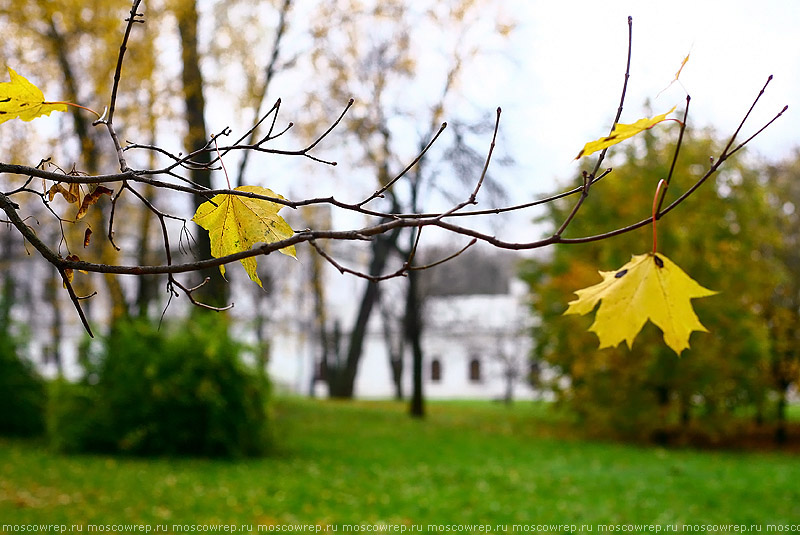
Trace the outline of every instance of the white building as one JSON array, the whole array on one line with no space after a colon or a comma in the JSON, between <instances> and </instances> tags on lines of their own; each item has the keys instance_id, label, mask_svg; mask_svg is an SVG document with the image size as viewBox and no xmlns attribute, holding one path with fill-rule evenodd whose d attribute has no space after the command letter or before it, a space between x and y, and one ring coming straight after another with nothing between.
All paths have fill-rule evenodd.
<instances>
[{"instance_id":1,"label":"white building","mask_svg":"<svg viewBox=\"0 0 800 535\"><path fill-rule=\"evenodd\" d=\"M461 271L456 266L456 260L439 270L448 280L449 291L434 291L426 298L423 313L424 327L422 341L424 357L423 370L424 396L433 399L504 399L508 394L517 399L530 399L540 395L529 383L531 341L530 334L531 316L525 299L526 289L524 283L511 277L511 264L494 272L492 285L473 284L470 277L458 284L459 273L472 272L475 258L470 262L461 262ZM311 329L286 324L272 336L269 371L277 387L302 394L327 395L327 384L318 377L320 350ZM370 320L354 388L354 395L359 398L389 398L394 396L395 388L382 314L375 309ZM337 276L335 283L339 297L330 304L330 316L340 319L343 334L347 334L364 280ZM410 348L406 348L403 358L402 373L403 392L406 397L412 392L412 366ZM387 285L386 293L397 292L400 288ZM472 287L483 293L465 294ZM395 326L395 337L400 335Z\"/></svg>"}]
</instances>

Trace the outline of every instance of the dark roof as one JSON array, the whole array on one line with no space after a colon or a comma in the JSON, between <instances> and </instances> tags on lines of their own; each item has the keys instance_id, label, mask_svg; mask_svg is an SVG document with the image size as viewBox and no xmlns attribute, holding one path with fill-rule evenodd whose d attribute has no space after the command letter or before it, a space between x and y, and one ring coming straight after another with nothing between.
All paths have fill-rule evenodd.
<instances>
[{"instance_id":1,"label":"dark roof","mask_svg":"<svg viewBox=\"0 0 800 535\"><path fill-rule=\"evenodd\" d=\"M423 289L427 295L434 296L469 295L492 295L505 294L509 292L510 281L514 274L515 266L515 255L502 251L474 246L455 258L422 272ZM439 247L429 248L419 253L421 264L433 263L448 257L458 250Z\"/></svg>"}]
</instances>

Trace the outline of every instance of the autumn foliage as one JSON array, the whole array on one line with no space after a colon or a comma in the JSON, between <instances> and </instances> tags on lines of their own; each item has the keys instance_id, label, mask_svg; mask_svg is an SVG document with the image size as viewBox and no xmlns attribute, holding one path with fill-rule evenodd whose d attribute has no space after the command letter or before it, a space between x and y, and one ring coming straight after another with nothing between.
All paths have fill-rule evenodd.
<instances>
[{"instance_id":1,"label":"autumn foliage","mask_svg":"<svg viewBox=\"0 0 800 535\"><path fill-rule=\"evenodd\" d=\"M752 427L769 437L780 424L782 387L772 379L774 362L780 358L778 339L770 334L775 291L793 279L791 264L779 261L780 235L772 217L777 192L759 168L745 158L733 160L716 182L698 191L683 216L658 220L659 249L667 252L699 281L719 294L691 301L698 313L693 312L688 298L713 294L681 273L667 271L676 269L661 252L630 256L630 250L650 248L652 241L651 225L643 225L641 230L600 243L556 247L551 258L527 262L523 275L530 284L534 312L543 322L534 329L535 358L554 374L547 379L560 404L576 415L587 433L675 443L687 442L706 445L727 441ZM621 218L644 217L650 212L655 184L643 178L669 174L676 136L651 132L614 155L616 180L593 190L590 208L571 230L577 233L614 227ZM698 132L689 132L673 175L679 187L691 171L691 163L714 151L721 143ZM569 204L553 203L543 221L557 225L569 210ZM665 291L675 284L681 289L680 315ZM601 273L603 280L597 284L597 264L616 269ZM594 309L600 300L594 321L581 315ZM603 293L615 286L622 286L618 295ZM670 318L680 319L683 324L670 326ZM693 334L688 348L690 330L709 331ZM628 314L641 305L641 314ZM662 283L663 275L675 281Z\"/></svg>"}]
</instances>

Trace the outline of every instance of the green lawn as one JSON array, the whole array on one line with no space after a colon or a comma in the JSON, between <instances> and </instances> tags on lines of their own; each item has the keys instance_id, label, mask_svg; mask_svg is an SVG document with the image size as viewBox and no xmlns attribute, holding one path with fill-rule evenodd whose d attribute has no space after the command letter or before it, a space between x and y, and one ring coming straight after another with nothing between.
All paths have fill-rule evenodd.
<instances>
[{"instance_id":1,"label":"green lawn","mask_svg":"<svg viewBox=\"0 0 800 535\"><path fill-rule=\"evenodd\" d=\"M431 403L429 419L415 422L405 415L405 406L389 402L345 403L282 399L275 405L276 454L266 459L234 461L148 459L55 455L31 441L0 440L0 523L116 524L137 523L156 525L231 523L238 524L341 523L422 525L433 524L591 524L604 523L691 524L800 524L800 458L791 454L711 452L640 447L565 438L556 419L539 404L520 403L511 408L491 403Z\"/></svg>"}]
</instances>

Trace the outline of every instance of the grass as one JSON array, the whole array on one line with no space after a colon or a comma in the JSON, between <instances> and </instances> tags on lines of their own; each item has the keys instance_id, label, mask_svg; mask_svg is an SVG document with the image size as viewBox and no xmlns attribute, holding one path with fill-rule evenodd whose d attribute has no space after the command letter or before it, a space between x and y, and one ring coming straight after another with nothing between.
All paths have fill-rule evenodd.
<instances>
[{"instance_id":1,"label":"grass","mask_svg":"<svg viewBox=\"0 0 800 535\"><path fill-rule=\"evenodd\" d=\"M448 524L646 523L651 524L798 524L800 513L800 459L787 453L744 453L662 449L564 438L559 422L539 404L521 403L511 408L491 403L431 403L429 419L417 422L405 416L405 406L390 402L343 403L281 398L275 406L276 454L269 458L237 461L216 461L197 459L151 459L56 455L34 442L0 439L0 523L110 524L137 523L156 525L230 523L238 524L333 523Z\"/></svg>"}]
</instances>

